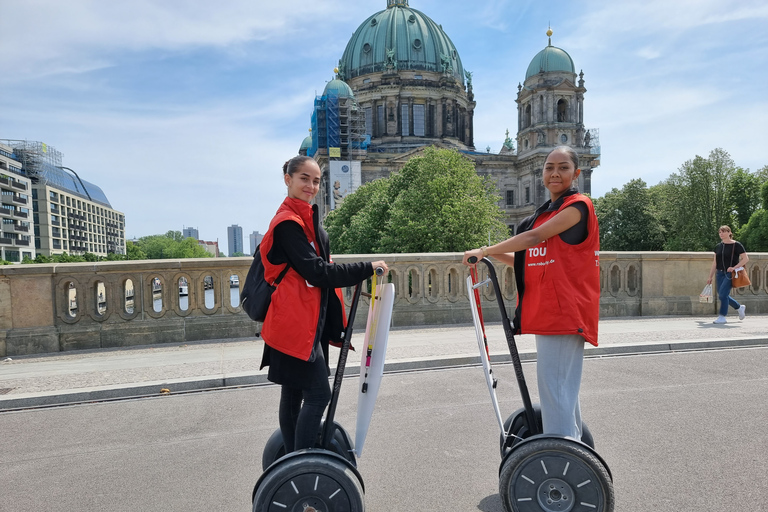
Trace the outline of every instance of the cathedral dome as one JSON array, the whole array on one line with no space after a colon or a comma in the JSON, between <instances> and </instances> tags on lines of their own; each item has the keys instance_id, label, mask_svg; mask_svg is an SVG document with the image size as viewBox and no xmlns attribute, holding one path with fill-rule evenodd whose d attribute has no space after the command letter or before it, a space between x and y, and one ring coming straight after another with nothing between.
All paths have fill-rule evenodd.
<instances>
[{"instance_id":1,"label":"cathedral dome","mask_svg":"<svg viewBox=\"0 0 768 512\"><path fill-rule=\"evenodd\" d=\"M312 145L312 139L311 135L308 135L302 142L299 151L300 154L302 150L308 150Z\"/></svg>"},{"instance_id":2,"label":"cathedral dome","mask_svg":"<svg viewBox=\"0 0 768 512\"><path fill-rule=\"evenodd\" d=\"M329 94L329 92L333 92L336 95L341 98L354 98L354 94L352 90L348 84L342 80L338 79L333 79L326 84L323 94L324 96Z\"/></svg>"},{"instance_id":3,"label":"cathedral dome","mask_svg":"<svg viewBox=\"0 0 768 512\"><path fill-rule=\"evenodd\" d=\"M388 8L374 14L364 21L354 33L347 45L339 65L341 78L350 79L361 75L393 69L397 71L408 70L438 72L447 72L456 78L460 84L464 84L464 70L456 48L441 27L425 14L408 6L408 0L388 0Z\"/></svg>"},{"instance_id":4,"label":"cathedral dome","mask_svg":"<svg viewBox=\"0 0 768 512\"><path fill-rule=\"evenodd\" d=\"M546 72L564 72L575 73L575 66L569 54L560 48L552 46L550 41L549 45L535 56L529 65L526 74L526 80L531 77L539 73Z\"/></svg>"}]
</instances>

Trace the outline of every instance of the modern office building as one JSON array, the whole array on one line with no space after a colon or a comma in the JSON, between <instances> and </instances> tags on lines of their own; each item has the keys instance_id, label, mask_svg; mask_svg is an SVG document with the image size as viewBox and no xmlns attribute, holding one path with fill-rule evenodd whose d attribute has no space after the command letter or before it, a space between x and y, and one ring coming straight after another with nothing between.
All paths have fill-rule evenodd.
<instances>
[{"instance_id":1,"label":"modern office building","mask_svg":"<svg viewBox=\"0 0 768 512\"><path fill-rule=\"evenodd\" d=\"M188 227L184 227L182 231L182 234L184 238L188 238L190 237L199 240L199 233L197 228Z\"/></svg>"},{"instance_id":2,"label":"modern office building","mask_svg":"<svg viewBox=\"0 0 768 512\"><path fill-rule=\"evenodd\" d=\"M79 177L75 171L62 165L62 154L46 143L5 139L0 142L13 150L11 157L21 164L21 174L31 180L31 190L34 232L34 247L37 253L47 256L65 253L76 255L91 253L101 257L110 254L125 254L125 219L123 213L114 209L104 193L99 187Z\"/></svg>"},{"instance_id":3,"label":"modern office building","mask_svg":"<svg viewBox=\"0 0 768 512\"><path fill-rule=\"evenodd\" d=\"M254 254L263 237L264 236L257 231L255 231L249 235L250 243L250 255Z\"/></svg>"},{"instance_id":4,"label":"modern office building","mask_svg":"<svg viewBox=\"0 0 768 512\"><path fill-rule=\"evenodd\" d=\"M16 263L21 262L25 256L33 260L36 256L35 247L31 240L33 229L31 223L31 180L22 174L22 164L13 155L13 148L0 142L0 218L3 222L0 226L0 259Z\"/></svg>"},{"instance_id":5,"label":"modern office building","mask_svg":"<svg viewBox=\"0 0 768 512\"><path fill-rule=\"evenodd\" d=\"M236 253L243 253L243 233L242 228L238 225L234 224L227 228L228 238L228 256L232 257Z\"/></svg>"},{"instance_id":6,"label":"modern office building","mask_svg":"<svg viewBox=\"0 0 768 512\"><path fill-rule=\"evenodd\" d=\"M370 15L355 30L340 58L335 79L328 82L322 94L316 98L310 120L312 133L301 142L299 153L314 157L323 172L320 191L316 200L322 216L332 209L360 184L388 176L402 168L410 158L420 155L426 146L455 149L472 161L478 174L494 179L501 197L499 205L505 212L506 222L512 231L520 220L532 214L547 196L542 180L543 163L549 151L559 145L569 145L579 154L582 171L578 179L580 191L590 194L593 169L600 165L599 131L586 128L584 116L584 72L578 72L571 57L565 50L552 45L552 32L547 30L548 44L532 58L527 68L520 70L521 83L508 91L509 101L493 108L509 112L509 127L517 129L517 134L500 137L498 149L488 147L476 150L474 140L474 112L476 104L472 78L456 47L441 26L421 11L411 8L408 0L387 0L386 8Z\"/></svg>"}]
</instances>

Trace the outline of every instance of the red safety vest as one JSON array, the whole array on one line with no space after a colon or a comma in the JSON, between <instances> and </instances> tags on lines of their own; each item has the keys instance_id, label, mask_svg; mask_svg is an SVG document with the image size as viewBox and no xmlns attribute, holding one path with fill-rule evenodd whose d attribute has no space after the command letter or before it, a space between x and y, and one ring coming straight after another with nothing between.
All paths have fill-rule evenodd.
<instances>
[{"instance_id":1,"label":"red safety vest","mask_svg":"<svg viewBox=\"0 0 768 512\"><path fill-rule=\"evenodd\" d=\"M311 285L293 269L289 269L271 297L271 303L262 327L261 335L267 345L283 353L306 361L310 358L317 331L321 305L322 289ZM299 199L286 198L275 214L268 229L261 242L261 255L267 282L273 283L285 266L285 264L275 265L269 262L267 258L274 242L273 231L278 224L285 221L295 221L303 228L308 240L319 254L317 241L314 229L312 205ZM335 289L336 293L343 307L344 303L340 289ZM346 328L346 317L342 323Z\"/></svg>"},{"instance_id":2,"label":"red safety vest","mask_svg":"<svg viewBox=\"0 0 768 512\"><path fill-rule=\"evenodd\" d=\"M532 228L538 227L564 209L580 200L587 205L589 212L587 225L588 233L585 241L577 245L567 244L557 235L525 251L524 276L525 287L522 299L520 333L552 335L575 334L581 335L587 342L597 346L600 299L599 234L598 222L593 205L587 195L575 194L566 197L558 211L540 213Z\"/></svg>"}]
</instances>

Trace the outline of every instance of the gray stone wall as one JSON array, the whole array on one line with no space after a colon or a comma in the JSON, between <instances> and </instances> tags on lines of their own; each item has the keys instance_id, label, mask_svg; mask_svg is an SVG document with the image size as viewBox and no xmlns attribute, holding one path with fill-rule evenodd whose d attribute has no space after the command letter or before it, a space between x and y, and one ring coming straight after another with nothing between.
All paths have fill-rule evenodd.
<instances>
[{"instance_id":1,"label":"gray stone wall","mask_svg":"<svg viewBox=\"0 0 768 512\"><path fill-rule=\"evenodd\" d=\"M0 266L0 357L81 349L93 349L164 343L179 343L202 340L252 337L261 327L242 312L237 300L238 284L233 284L232 275L244 282L252 258L237 258L169 260ZM601 257L601 317L716 315L717 303L701 304L697 297L705 283L712 261L712 253L664 252L602 252ZM428 253L381 255L344 255L333 258L340 263L383 258L390 266L390 278L397 290L392 324L396 327L471 323L466 290L467 268L460 264L460 253ZM752 254L747 268L753 285L732 292L740 302L747 304L750 314L768 314L768 253ZM496 267L504 300L511 315L517 297L512 267L500 264ZM486 303L484 314L488 321L499 321L499 312L495 304ZM484 300L495 300L493 290L488 286L482 289ZM363 328L366 314L359 314L355 328ZM180 282L187 284L186 294L181 293ZM484 267L480 265L481 279L485 277ZM348 289L346 295L348 301L353 291Z\"/></svg>"}]
</instances>

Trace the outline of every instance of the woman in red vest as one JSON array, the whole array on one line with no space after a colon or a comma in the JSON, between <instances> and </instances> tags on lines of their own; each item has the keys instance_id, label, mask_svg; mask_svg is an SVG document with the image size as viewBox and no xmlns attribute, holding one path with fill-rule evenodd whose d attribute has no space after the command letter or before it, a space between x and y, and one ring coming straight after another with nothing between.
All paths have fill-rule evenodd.
<instances>
[{"instance_id":1,"label":"woman in red vest","mask_svg":"<svg viewBox=\"0 0 768 512\"><path fill-rule=\"evenodd\" d=\"M315 446L323 412L330 399L328 356L328 343L340 343L347 322L340 288L354 285L373 275L375 268L382 267L386 273L389 269L383 261L336 264L331 262L328 235L320 225L317 206L311 204L320 189L321 173L318 164L311 157L297 156L286 162L283 168L284 180L287 187L287 197L277 211L261 243L261 254L267 282L273 282L287 265L288 270L272 296L270 306L261 331L265 344L261 368L269 365L268 380L281 385L279 420L286 452Z\"/></svg>"},{"instance_id":2,"label":"woman in red vest","mask_svg":"<svg viewBox=\"0 0 768 512\"><path fill-rule=\"evenodd\" d=\"M597 346L598 324L600 299L599 234L598 222L590 198L577 192L574 185L580 173L578 155L571 147L561 146L550 152L546 159L542 175L543 183L550 193L550 199L519 224L516 236L495 245L465 252L463 262L468 265L468 257L491 256L514 267L518 294L514 323L515 331L520 334L535 334L537 351L537 377L544 433L580 438L582 429L579 396L583 362L584 341Z\"/></svg>"}]
</instances>

